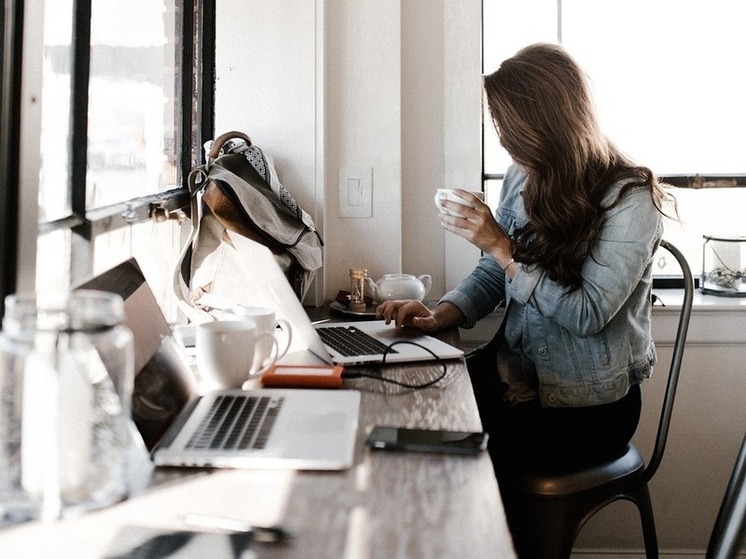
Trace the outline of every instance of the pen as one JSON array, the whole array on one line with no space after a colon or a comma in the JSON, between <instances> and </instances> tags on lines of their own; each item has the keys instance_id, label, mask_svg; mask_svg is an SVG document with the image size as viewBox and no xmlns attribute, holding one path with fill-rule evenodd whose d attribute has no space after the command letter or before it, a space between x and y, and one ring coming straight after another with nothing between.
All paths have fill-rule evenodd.
<instances>
[{"instance_id":1,"label":"pen","mask_svg":"<svg viewBox=\"0 0 746 559\"><path fill-rule=\"evenodd\" d=\"M248 533L252 534L254 541L261 543L282 543L294 537L286 530L277 526L268 527L254 526L240 520L220 517L194 514L186 514L181 518L184 523L196 527L218 529L235 532Z\"/></svg>"}]
</instances>

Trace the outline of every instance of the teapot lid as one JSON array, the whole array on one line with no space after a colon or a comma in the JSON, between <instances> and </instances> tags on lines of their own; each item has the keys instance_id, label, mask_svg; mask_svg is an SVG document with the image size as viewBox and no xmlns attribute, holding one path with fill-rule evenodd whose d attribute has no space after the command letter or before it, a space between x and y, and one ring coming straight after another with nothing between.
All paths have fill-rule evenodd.
<instances>
[{"instance_id":1,"label":"teapot lid","mask_svg":"<svg viewBox=\"0 0 746 559\"><path fill-rule=\"evenodd\" d=\"M385 273L382 277L389 279L408 279L416 277L412 274L402 273Z\"/></svg>"}]
</instances>

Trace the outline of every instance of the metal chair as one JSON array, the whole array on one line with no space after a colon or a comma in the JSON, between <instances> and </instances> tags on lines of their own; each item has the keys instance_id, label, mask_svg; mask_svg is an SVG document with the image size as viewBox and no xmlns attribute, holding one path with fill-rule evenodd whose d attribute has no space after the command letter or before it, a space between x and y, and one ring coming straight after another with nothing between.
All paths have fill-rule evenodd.
<instances>
[{"instance_id":1,"label":"metal chair","mask_svg":"<svg viewBox=\"0 0 746 559\"><path fill-rule=\"evenodd\" d=\"M745 435L728 485L711 535L706 555L706 559L732 559L736 557L739 547L746 537L746 435Z\"/></svg>"},{"instance_id":2,"label":"metal chair","mask_svg":"<svg viewBox=\"0 0 746 559\"><path fill-rule=\"evenodd\" d=\"M658 545L648 484L660 465L667 439L689 323L694 290L693 278L688 263L679 250L664 240L660 245L675 257L682 269L684 280L684 294L661 413L653 451L647 466L639 450L630 442L624 455L614 460L588 469L559 474L530 474L519 480L522 484L518 489L527 504L527 516L532 536L530 556L544 559L569 558L577 535L587 520L608 504L621 499L629 500L637 506L640 514L647 559L658 558Z\"/></svg>"}]
</instances>

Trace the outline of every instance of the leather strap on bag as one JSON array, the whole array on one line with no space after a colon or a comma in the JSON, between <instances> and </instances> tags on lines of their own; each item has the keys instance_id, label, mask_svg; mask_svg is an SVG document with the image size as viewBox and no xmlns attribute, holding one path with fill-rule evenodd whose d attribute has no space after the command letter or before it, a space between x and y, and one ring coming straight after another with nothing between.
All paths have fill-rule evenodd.
<instances>
[{"instance_id":1,"label":"leather strap on bag","mask_svg":"<svg viewBox=\"0 0 746 559\"><path fill-rule=\"evenodd\" d=\"M206 156L207 164L208 167L220 154L220 152L226 142L233 139L238 138L243 139L246 143L247 146L251 146L252 142L249 136L242 132L238 131L231 131L220 135L214 140Z\"/></svg>"}]
</instances>

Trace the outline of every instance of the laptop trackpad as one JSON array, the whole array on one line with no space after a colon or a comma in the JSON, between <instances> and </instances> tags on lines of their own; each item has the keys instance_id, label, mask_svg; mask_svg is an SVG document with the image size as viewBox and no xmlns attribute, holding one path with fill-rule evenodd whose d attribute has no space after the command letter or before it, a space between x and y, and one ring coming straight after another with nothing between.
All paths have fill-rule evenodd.
<instances>
[{"instance_id":1,"label":"laptop trackpad","mask_svg":"<svg viewBox=\"0 0 746 559\"><path fill-rule=\"evenodd\" d=\"M344 427L347 415L340 412L333 412L323 413L315 414L305 414L302 416L291 417L288 425L293 431L302 433L307 432L312 432L316 434L329 433L327 434L337 435L345 430Z\"/></svg>"}]
</instances>

